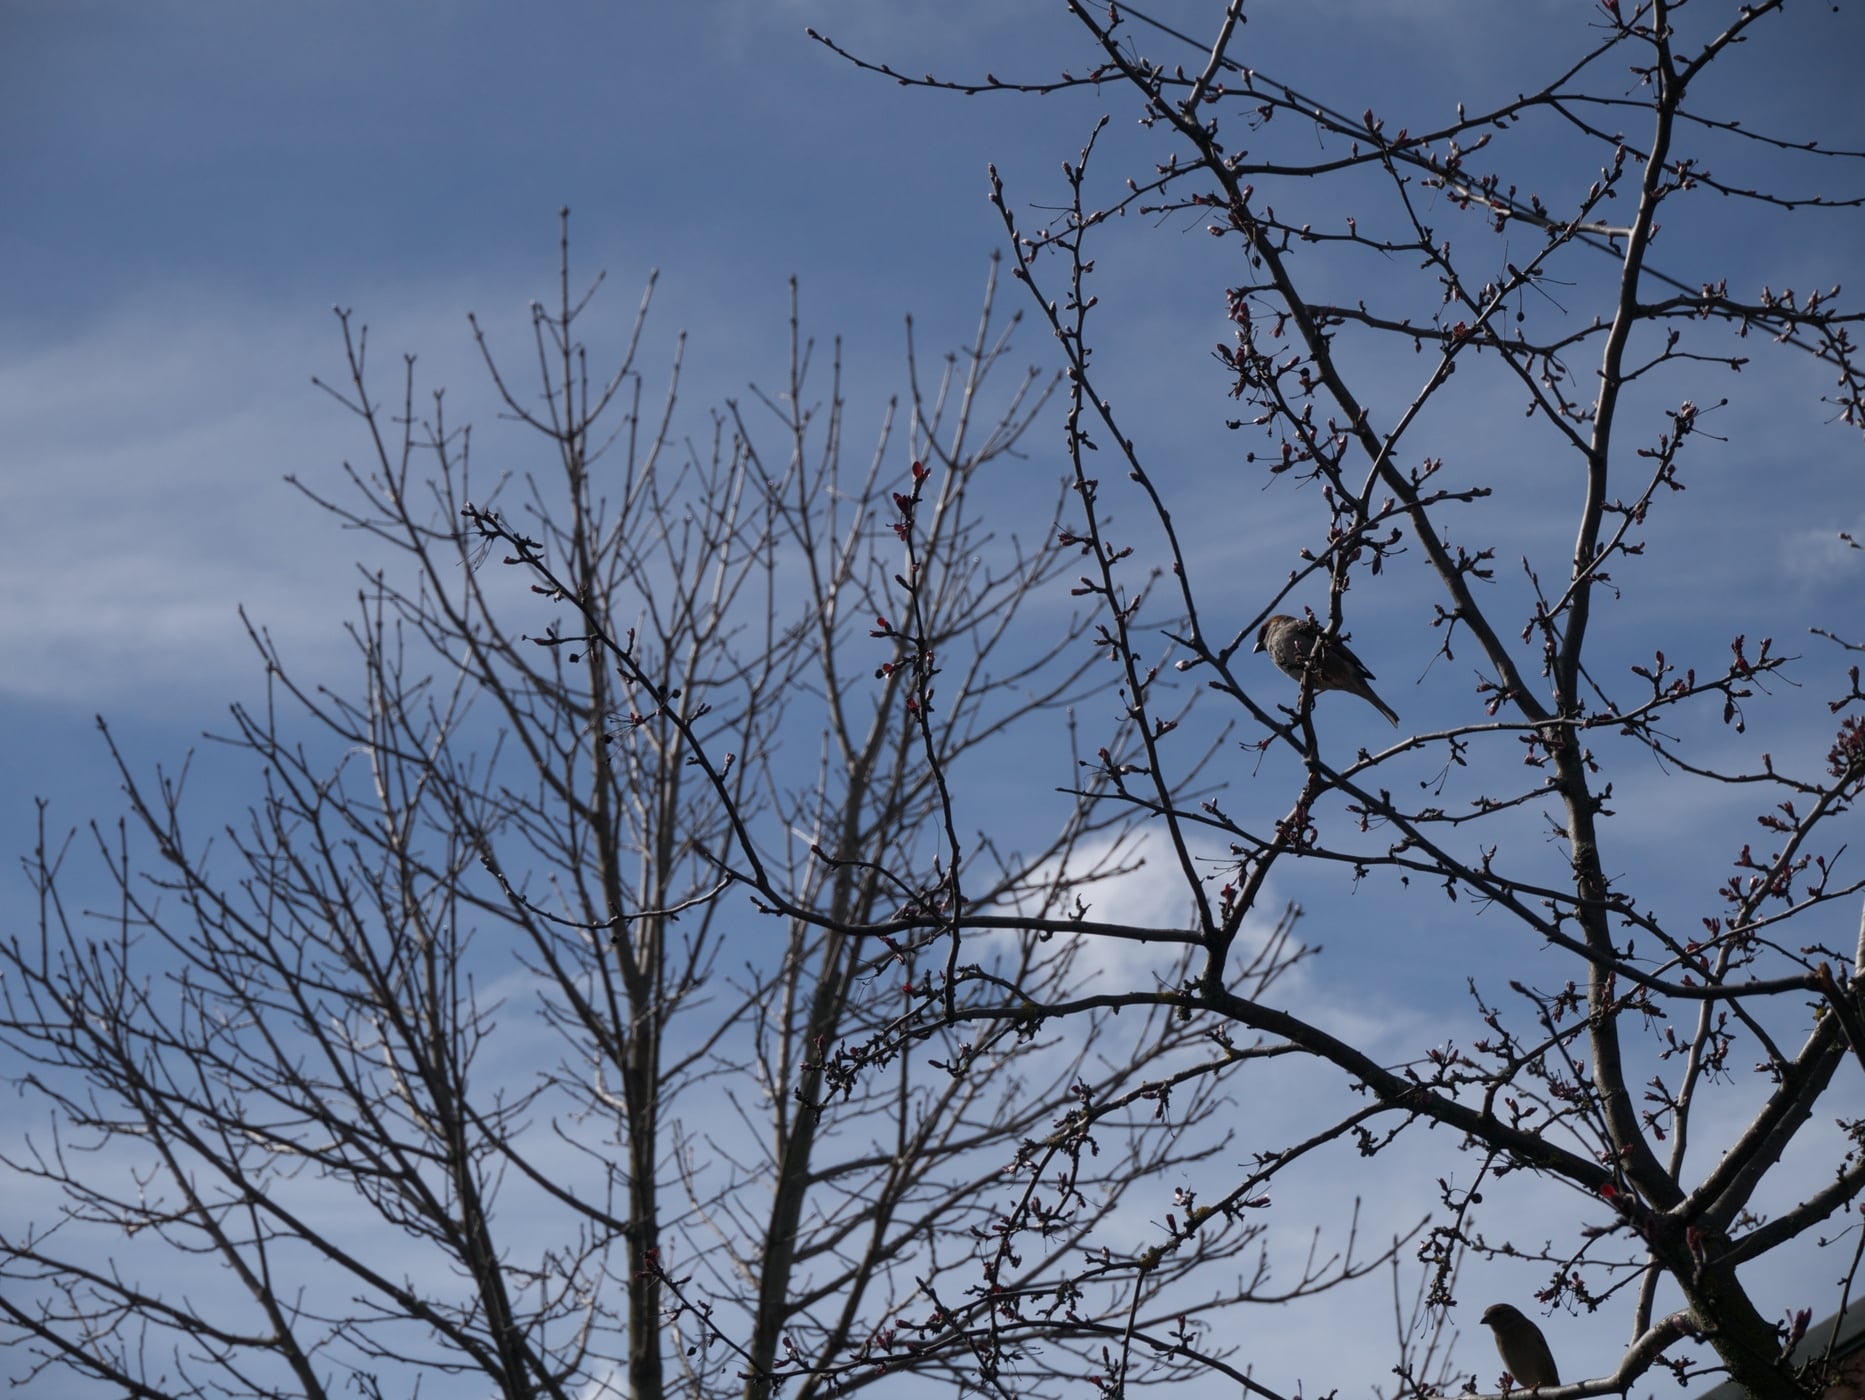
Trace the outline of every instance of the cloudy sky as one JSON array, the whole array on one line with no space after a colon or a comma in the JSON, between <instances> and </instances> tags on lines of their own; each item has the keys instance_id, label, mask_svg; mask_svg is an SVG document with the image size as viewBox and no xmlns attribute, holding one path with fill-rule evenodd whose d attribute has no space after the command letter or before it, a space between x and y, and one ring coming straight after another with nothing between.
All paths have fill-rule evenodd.
<instances>
[{"instance_id":1,"label":"cloudy sky","mask_svg":"<svg viewBox=\"0 0 1865 1400\"><path fill-rule=\"evenodd\" d=\"M782 373L790 276L799 278L806 324L847 344L855 413L896 390L905 316L935 353L967 341L1000 222L985 198L992 161L1023 212L1062 201L1061 171L1101 112L1110 112L1109 161L1145 157L1125 94L967 98L904 88L857 69L805 36L806 25L906 72L1038 78L1093 62L1081 34L1052 0L715 0L633 5L328 0L314 5L9 0L0 24L0 501L7 527L0 571L0 842L10 854L31 846L35 795L50 798L56 828L110 813L115 784L93 722L103 714L139 762L175 761L259 680L236 610L242 605L310 669L339 660L353 546L283 481L329 482L360 449L355 422L311 382L343 373L335 307L352 308L383 367L413 353L459 417L493 417L465 315L521 346L531 300L553 295L560 207L570 208L576 266L607 273L606 315L625 328L650 271L659 269L648 359L687 336L684 402L695 413ZM1712 669L1735 632L1792 637L1856 620L1865 570L1836 534L1865 531L1860 445L1817 399L1824 386L1792 360L1758 361L1683 502L1652 526L1667 572L1635 605ZM1240 600L1269 588L1293 563L1283 500L1242 479L1214 344L1224 338L1225 255L1193 219L1132 219L1106 236L1099 368L1147 458L1177 492L1193 557L1236 574ZM1244 49L1259 68L1355 112L1368 105L1419 126L1540 83L1552 71L1542 54L1579 52L1595 13L1577 0L1313 0L1255 6ZM1797 5L1754 46L1744 80L1718 89L1751 120L1834 146L1865 147L1855 76L1865 32L1857 6ZM1779 264L1780 224L1722 209L1663 244L1679 274L1829 285L1855 275L1863 256L1856 219L1816 216L1793 225L1793 263ZM1471 399L1462 420L1429 423L1434 449L1553 479L1558 465L1515 446L1520 404ZM1430 668L1424 581L1403 577L1368 616L1411 617L1422 652L1378 665L1386 698L1410 714L1468 681ZM1652 771L1649 818L1626 847L1659 865L1700 837L1715 804L1671 805ZM1300 1364L1320 1343L1297 1325L1266 1338L1259 1368L1277 1384L1329 1379ZM1865 188L1857 167L1803 168L1776 154L1764 172L1848 195ZM1542 151L1549 195L1571 197L1595 172L1553 138ZM1045 493L1065 468L1059 427L1045 426L1021 468ZM1158 14L1204 34L1215 5L1157 0ZM1329 979L1339 1018L1365 1015L1387 973L1348 997ZM1366 1383L1383 1380L1385 1319L1374 1296ZM1416 1006L1376 1015L1400 1039L1428 1034ZM1562 519L1509 522L1517 541L1572 536ZM25 884L8 874L0 914L14 924L31 914ZM1033 324L1017 341L1021 359L1054 360ZM1452 960L1480 956L1482 928L1461 929ZM1422 372L1404 365L1389 386L1401 406ZM1400 910L1394 936L1432 916Z\"/></svg>"}]
</instances>

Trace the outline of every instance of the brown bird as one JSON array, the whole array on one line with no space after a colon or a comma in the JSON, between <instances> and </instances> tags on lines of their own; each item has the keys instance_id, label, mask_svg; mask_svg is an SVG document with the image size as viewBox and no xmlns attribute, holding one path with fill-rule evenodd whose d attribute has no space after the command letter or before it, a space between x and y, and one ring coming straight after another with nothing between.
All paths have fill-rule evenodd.
<instances>
[{"instance_id":1,"label":"brown bird","mask_svg":"<svg viewBox=\"0 0 1865 1400\"><path fill-rule=\"evenodd\" d=\"M1313 691L1342 690L1367 700L1396 727L1401 723L1398 715L1374 692L1369 683L1374 676L1341 640L1325 638L1322 626L1310 619L1279 615L1270 617L1259 631L1253 651L1267 651L1273 662L1285 673L1299 681L1311 666Z\"/></svg>"},{"instance_id":2,"label":"brown bird","mask_svg":"<svg viewBox=\"0 0 1865 1400\"><path fill-rule=\"evenodd\" d=\"M1492 1329L1496 1345L1507 1370L1517 1386L1530 1389L1560 1385L1557 1367L1543 1334L1534 1322L1513 1306L1503 1303L1488 1306L1481 1316L1481 1322Z\"/></svg>"}]
</instances>

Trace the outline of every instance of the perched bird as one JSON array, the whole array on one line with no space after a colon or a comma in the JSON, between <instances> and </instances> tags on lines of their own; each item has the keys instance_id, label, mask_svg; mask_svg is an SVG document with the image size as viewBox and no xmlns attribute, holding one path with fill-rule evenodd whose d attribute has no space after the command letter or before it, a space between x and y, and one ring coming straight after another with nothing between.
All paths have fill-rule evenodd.
<instances>
[{"instance_id":1,"label":"perched bird","mask_svg":"<svg viewBox=\"0 0 1865 1400\"><path fill-rule=\"evenodd\" d=\"M1492 1329L1496 1345L1507 1370L1518 1387L1530 1389L1558 1386L1560 1382L1556 1365L1543 1334L1534 1322L1513 1306L1503 1303L1488 1306L1481 1316L1481 1322Z\"/></svg>"},{"instance_id":2,"label":"perched bird","mask_svg":"<svg viewBox=\"0 0 1865 1400\"><path fill-rule=\"evenodd\" d=\"M1399 716L1370 688L1371 672L1342 641L1325 639L1322 627L1313 620L1282 615L1271 616L1259 630L1253 651L1266 651L1279 669L1299 681L1312 664L1313 691L1342 690L1364 699L1378 709L1396 728L1400 723Z\"/></svg>"}]
</instances>

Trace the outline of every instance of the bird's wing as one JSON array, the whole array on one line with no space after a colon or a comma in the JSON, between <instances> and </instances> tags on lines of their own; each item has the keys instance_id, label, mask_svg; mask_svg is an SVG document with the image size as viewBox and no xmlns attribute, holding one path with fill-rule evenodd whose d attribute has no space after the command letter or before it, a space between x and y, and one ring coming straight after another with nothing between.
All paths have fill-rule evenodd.
<instances>
[{"instance_id":1,"label":"bird's wing","mask_svg":"<svg viewBox=\"0 0 1865 1400\"><path fill-rule=\"evenodd\" d=\"M1330 652L1353 666L1362 679L1374 680L1375 676L1348 646L1337 638L1330 643Z\"/></svg>"}]
</instances>

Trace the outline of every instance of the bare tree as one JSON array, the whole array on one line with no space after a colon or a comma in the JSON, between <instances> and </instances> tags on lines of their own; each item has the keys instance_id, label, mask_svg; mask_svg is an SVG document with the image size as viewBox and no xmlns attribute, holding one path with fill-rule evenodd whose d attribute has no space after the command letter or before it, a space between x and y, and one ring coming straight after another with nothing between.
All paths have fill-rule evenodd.
<instances>
[{"instance_id":1,"label":"bare tree","mask_svg":"<svg viewBox=\"0 0 1865 1400\"><path fill-rule=\"evenodd\" d=\"M1341 1088L1295 1148L1245 1142L1255 1161L1119 1262L1135 1287L1336 1141L1374 1157L1417 1126L1442 1127L1475 1167L1440 1176L1441 1209L1421 1253L1433 1275L1424 1327L1442 1329L1459 1263L1513 1255L1545 1265L1544 1305L1625 1313L1623 1354L1574 1393L1619 1393L1659 1365L1690 1378L1704 1351L1755 1396L1818 1393L1819 1370L1794 1375L1785 1358L1807 1321L1845 1306L1859 1283L1865 928L1835 937L1832 914L1861 902L1852 809L1865 783L1856 619L1780 618L1827 634L1797 655L1770 638L1728 634L1711 654L1640 601L1704 615L1731 572L1662 525L1700 460L1715 452L1752 356L1775 350L1777 373L1807 370L1835 420L1859 428L1865 380L1839 290L1799 286L1796 233L1811 219L1847 219L1856 251L1858 194L1815 192L1821 179L1858 179L1862 154L1757 120L1731 81L1751 40L1802 50L1834 42L1825 13L1790 16L1785 4L1612 0L1573 19L1571 51L1523 47L1507 102L1468 110L1421 73L1397 112L1283 83L1242 50L1243 0L1188 35L1134 7L1068 4L1093 58L1052 78L991 71L921 77L917 58L836 52L898 84L1006 99L1073 94L1139 120L1134 137L1102 116L1065 170L1065 199L992 185L1017 266L1064 352L1077 511L1057 538L1101 612L1092 640L1119 666L1122 727L1084 800L1137 812L1178 865L1201 963L1179 987L1133 989L1125 1004L1169 1008L1210 1032L1219 1059L1251 1043L1235 1092L1261 1098L1302 1059L1331 1067ZM1275 874L1314 882L1330 870L1386 907L1439 901L1445 926L1476 910L1490 943L1517 940L1504 988L1473 980L1468 1020L1398 1063L1250 991L1237 976L1238 939ZM1233 254L1209 296L1233 328L1216 355L1240 449L1234 487L1149 461L1144 419L1095 355L1096 267L1121 251L1105 232L1129 213L1175 232L1201 225ZM1353 622L1353 650L1376 666L1406 656L1474 681L1409 710L1401 739L1361 748L1341 733L1373 711L1328 689L1365 683L1340 658ZM1213 1330L1154 1330L1126 1327L1100 1381L1108 1393L1208 1347L1211 1370L1270 1396L1275 1378L1227 1363ZM1549 1242L1476 1228L1472 1211L1500 1177L1521 1172L1565 1191L1563 1235ZM986 1358L1049 1325L1036 1297L982 1295L944 1320ZM1736 813L1682 870L1654 867L1640 825L1719 802ZM907 1040L964 1016L1093 1020L1109 1003L1041 1003L1005 986L1002 1005L955 1012L928 1000L897 1028ZM1221 798L1192 790L1204 736L1232 723L1246 763ZM1731 278L1718 213L1735 207L1774 260L1765 282ZM1434 1336L1398 1352L1400 1388L1422 1395L1448 1379ZM1300 539L1250 526L1265 486L1307 511ZM1234 559L1215 564L1184 541L1213 510L1231 511ZM1797 1290L1787 1315L1764 1315L1753 1288L1765 1268ZM1692 577L1683 599L1646 549ZM1779 488L1755 471L1743 485L1757 505ZM1133 573L1164 566L1171 585L1148 593ZM1158 524L1149 537L1130 523L1136 497ZM1227 854L1221 883L1199 861L1215 845ZM1548 150L1579 151L1578 167L1550 168ZM1375 965L1421 953L1367 946ZM1176 642L1175 666L1159 668L1160 633ZM1250 656L1266 641L1289 676ZM1007 1242L1037 1227L1017 1214Z\"/></svg>"},{"instance_id":2,"label":"bare tree","mask_svg":"<svg viewBox=\"0 0 1865 1400\"><path fill-rule=\"evenodd\" d=\"M236 705L223 743L264 788L241 823L197 814L182 771L145 777L105 732L129 799L126 819L90 830L115 909L80 914L70 892L95 887L71 846L43 838L34 860L42 927L4 944L4 1039L42 1123L7 1162L34 1223L0 1244L1 1306L21 1381L88 1379L142 1396L408 1394L424 1382L513 1396L818 1393L906 1372L963 1381L980 1357L909 1333L972 1295L980 1269L1066 1290L1095 1231L1229 1140L1198 1028L1163 1006L1118 1021L1051 1028L1039 1014L970 1021L1009 987L1032 1009L1092 999L1100 967L1085 900L1138 862L1132 813L1095 802L1099 778L975 834L961 830L952 781L981 783L1033 726L1065 764L1074 706L1107 690L1084 643L1090 619L1053 586L1068 562L1036 538L988 528L978 500L1039 418L1058 381L1031 369L1003 384L1010 341L990 278L974 342L925 375L908 325L907 397L878 415L872 454L852 468L837 346L820 406L792 289L790 367L779 389L715 411L697 445L676 426L680 360L658 404L638 370L647 297L614 371L593 378L577 329L594 293L572 287L567 222L555 309L532 311L537 382L523 388L472 322L498 402L547 462L483 474L438 392L423 411L411 357L392 401L372 387L365 329L342 313L347 376L327 389L360 426L369 451L335 489L299 482L308 500L369 543L354 620L355 682L305 678L260 624L247 624L267 678L263 705ZM1165 1260L1148 1286L1066 1308L1085 1346L1167 1292L1182 1269ZM1060 1143L1071 1165L1055 1199L1020 1183L1014 1266L1004 1261L1002 1180ZM1264 986L1301 957L1289 910L1260 944L1252 985ZM903 1045L895 1023L923 1004L942 1008L941 1026ZM1314 1288L1375 1265L1389 1252L1318 1268ZM1243 1254L1261 1232L1240 1222L1217 1252ZM1038 1380L1076 1367L1067 1351L1029 1365Z\"/></svg>"},{"instance_id":3,"label":"bare tree","mask_svg":"<svg viewBox=\"0 0 1865 1400\"><path fill-rule=\"evenodd\" d=\"M1834 416L1859 424L1861 374L1836 292L1731 289L1708 239L1673 267L1653 239L1711 195L1776 218L1779 257L1809 217L1855 218L1860 200L1802 192L1797 168L1853 171L1859 160L1708 104L1708 87L1786 7L1606 3L1540 86L1484 110L1396 115L1290 86L1232 56L1244 13L1233 0L1206 35L1184 36L1128 8L1069 7L1093 66L1055 79L885 77L978 94L1125 94L1140 116L1143 165L1099 172L1129 141L1092 122L1057 218L1034 225L994 186L1015 261L1065 359L1062 505L1017 543L989 470L1035 420L1046 381L1027 378L982 414L983 377L1003 356L991 319L935 386L910 368L906 442L845 473L839 387L811 414L801 333L781 392L716 414L703 452L645 406L632 352L610 380L585 371L569 274L535 327L544 377L534 397L486 356L505 411L541 434L557 470L477 484L462 432L372 397L357 336L342 397L373 443L371 464L320 503L379 541L355 626L363 683L348 696L303 681L257 627L273 697L230 736L269 784L246 827L193 837L179 779L126 777L133 820L97 845L120 903L101 927L67 914L62 852L41 847L42 936L8 944L5 1035L51 1119L16 1168L59 1212L1 1249L5 1317L36 1361L156 1394L396 1391L408 1366L516 1394L848 1388L908 1371L1005 1396L1197 1381L1282 1397L1227 1324L1246 1302L1312 1302L1416 1249L1425 1280L1393 1354L1402 1393L1453 1388L1449 1308L1496 1257L1537 1260L1550 1308L1624 1310L1622 1353L1574 1393L1619 1393L1663 1365L1683 1381L1716 1367L1768 1398L1818 1389L1784 1362L1800 1327L1852 1297L1861 1253L1831 1221L1858 1203L1864 882L1844 858L1865 755L1849 619L1801 656L1743 634L1703 644L1655 627L1648 555L1758 346L1825 379ZM1209 230L1235 257L1210 299L1232 325L1212 385L1251 494L1308 514L1302 536L1249 539L1244 561L1186 546L1222 489L1161 474L1093 356L1103 231L1126 212ZM1503 960L1478 972L1344 918L1356 959L1469 991L1461 1026L1431 989L1432 1038L1394 1056L1288 998L1295 912L1266 916L1272 878L1372 891L1397 922L1481 920ZM1280 1192L1335 1153L1363 1157L1385 1247L1365 1249L1356 1198L1284 1279L1263 1230ZM1002 754L1062 734L1075 779L1039 829L992 784ZM1639 825L1711 799L1738 812L1681 872L1651 862ZM1498 1233L1475 1212L1503 1180L1541 1182L1562 1212L1558 1238ZM1427 1129L1438 1214L1416 1237L1377 1177ZM1589 154L1565 196L1523 192L1550 132ZM238 1307L162 1283L162 1266L202 1255L243 1289ZM1170 917L1109 915L1145 857L1178 895ZM1349 641L1404 721L1395 741L1340 667ZM1469 429L1495 396L1526 410L1504 452ZM1388 657L1434 657L1427 698L1395 693ZM1772 1266L1798 1290L1786 1316L1765 1313L1755 1281ZM1246 1107L1283 1103L1302 1126L1271 1138ZM1752 151L1767 185L1716 174Z\"/></svg>"}]
</instances>

